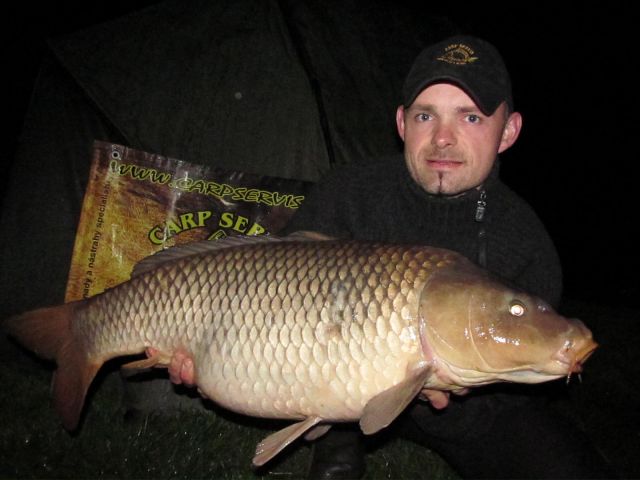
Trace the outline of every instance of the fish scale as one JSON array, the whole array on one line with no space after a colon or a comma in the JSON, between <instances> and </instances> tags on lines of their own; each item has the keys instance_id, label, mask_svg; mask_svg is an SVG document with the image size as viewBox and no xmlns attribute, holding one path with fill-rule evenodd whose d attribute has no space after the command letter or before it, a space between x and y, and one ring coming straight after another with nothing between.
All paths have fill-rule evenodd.
<instances>
[{"instance_id":1,"label":"fish scale","mask_svg":"<svg viewBox=\"0 0 640 480\"><path fill-rule=\"evenodd\" d=\"M343 244L296 244L296 255L286 256L292 245L284 243L271 251L273 261L268 265L271 269L264 279L251 274L253 266L252 257L263 257L263 252L246 252L247 256L238 266L244 269L238 276L246 278L246 291L264 291L269 301L252 302L253 309L239 309L227 316L217 314L205 332L202 351L193 349L199 387L207 395L228 408L255 416L273 416L274 405L280 418L301 419L313 413L344 420L357 418L373 393L397 383L404 376L409 365L421 359L418 334L410 316L406 315L402 326L396 317L384 318L374 292L383 283L390 283L390 275L383 270L376 274L373 267L380 257L379 247L373 246L364 250L355 244L348 250ZM376 368L372 361L363 355L362 351L374 352L382 357L385 368ZM366 282L359 291L353 277L362 269L370 271ZM245 394L250 384L261 405L246 405ZM327 406L326 399L316 400L318 391L335 396L339 405ZM402 272L407 268L423 268L416 262L411 266L401 262L394 267ZM239 325L249 329L254 335L241 340ZM254 368L253 364L267 361L271 367L267 370ZM387 277L388 281L373 282L370 278L375 275ZM413 334L400 338L403 329L413 330ZM316 272L316 278L306 277L304 272ZM235 280L227 278L217 282L233 284ZM409 286L395 289L397 296L401 290L409 291ZM219 368L226 364L236 365L234 369ZM219 291L229 295L230 290L220 287ZM301 338L308 341L302 349ZM236 345L236 349L228 349L229 344Z\"/></svg>"},{"instance_id":2,"label":"fish scale","mask_svg":"<svg viewBox=\"0 0 640 480\"><path fill-rule=\"evenodd\" d=\"M299 419L313 414L345 420L357 419L373 394L401 381L410 366L420 361L420 347L415 321L418 293L409 294L422 286L416 274L407 275L408 269L418 270L431 267L429 262L417 262L411 255L389 252L381 246L322 242L282 243L276 245L258 244L248 248L231 248L205 255L195 255L172 262L114 289L110 296L100 296L79 310L76 325L95 347L97 357L113 351L136 353L143 347L154 347L169 355L178 348L185 348L194 357L199 389L225 407L251 415L273 417L275 408L277 417ZM390 271L385 268L376 268L384 252L387 259L400 259ZM396 314L386 317L381 312L391 308L385 301L405 310L400 319ZM250 390L261 399L258 405L247 402L245 393ZM211 315L202 315L203 298L211 299ZM334 397L334 401L318 400L318 392ZM264 362L271 367L266 370L252 367ZM369 359L363 352L375 353L377 359ZM414 306L406 305L410 296Z\"/></svg>"}]
</instances>

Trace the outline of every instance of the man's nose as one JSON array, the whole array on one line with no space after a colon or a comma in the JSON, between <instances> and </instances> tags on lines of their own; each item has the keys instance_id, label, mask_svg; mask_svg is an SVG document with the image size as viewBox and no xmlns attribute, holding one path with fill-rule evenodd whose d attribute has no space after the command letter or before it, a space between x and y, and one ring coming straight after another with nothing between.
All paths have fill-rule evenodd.
<instances>
[{"instance_id":1,"label":"man's nose","mask_svg":"<svg viewBox=\"0 0 640 480\"><path fill-rule=\"evenodd\" d=\"M432 139L432 144L442 149L456 144L456 137L455 132L451 125L446 122L440 122L434 132Z\"/></svg>"}]
</instances>

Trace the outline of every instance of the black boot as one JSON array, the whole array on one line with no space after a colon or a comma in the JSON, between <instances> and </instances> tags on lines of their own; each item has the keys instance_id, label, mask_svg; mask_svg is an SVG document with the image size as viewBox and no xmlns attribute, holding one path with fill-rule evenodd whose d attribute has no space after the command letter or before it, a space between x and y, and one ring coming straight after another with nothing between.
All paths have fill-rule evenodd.
<instances>
[{"instance_id":1,"label":"black boot","mask_svg":"<svg viewBox=\"0 0 640 480\"><path fill-rule=\"evenodd\" d=\"M359 430L356 425L336 425L326 434L314 442L312 448L312 456L307 478L311 480L350 479L360 479L365 473L365 454L363 434Z\"/></svg>"}]
</instances>

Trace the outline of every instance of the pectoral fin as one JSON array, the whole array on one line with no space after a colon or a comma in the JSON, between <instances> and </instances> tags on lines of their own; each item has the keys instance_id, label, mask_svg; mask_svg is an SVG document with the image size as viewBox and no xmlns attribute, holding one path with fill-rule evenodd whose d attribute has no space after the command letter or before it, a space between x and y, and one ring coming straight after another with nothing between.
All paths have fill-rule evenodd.
<instances>
[{"instance_id":1,"label":"pectoral fin","mask_svg":"<svg viewBox=\"0 0 640 480\"><path fill-rule=\"evenodd\" d=\"M263 465L274 457L287 446L310 429L322 421L323 419L319 417L310 417L300 422L291 425L270 435L257 445L256 449L256 453L252 461L255 466L259 466Z\"/></svg>"},{"instance_id":2,"label":"pectoral fin","mask_svg":"<svg viewBox=\"0 0 640 480\"><path fill-rule=\"evenodd\" d=\"M424 365L413 371L405 380L394 386L380 393L374 397L366 404L359 423L364 434L372 434L389 425L406 407L417 395L422 389L426 380L432 371L430 365Z\"/></svg>"}]
</instances>

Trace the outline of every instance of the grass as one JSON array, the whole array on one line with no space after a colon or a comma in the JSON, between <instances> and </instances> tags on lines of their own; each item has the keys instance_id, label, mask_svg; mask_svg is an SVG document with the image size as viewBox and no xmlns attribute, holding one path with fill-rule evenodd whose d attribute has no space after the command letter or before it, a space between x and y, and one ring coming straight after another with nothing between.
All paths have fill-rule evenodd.
<instances>
[{"instance_id":1,"label":"grass","mask_svg":"<svg viewBox=\"0 0 640 480\"><path fill-rule=\"evenodd\" d=\"M0 397L0 478L150 478L212 478L229 480L262 478L267 479L289 479L304 478L311 451L306 442L301 442L261 470L252 470L250 463L256 443L280 426L279 422L262 421L239 416L213 408L185 408L171 413L153 414L139 418L125 420L122 402L122 382L116 372L102 374L93 388L80 430L71 435L62 428L50 404L49 387L51 367L29 357L15 347L9 346L5 351L0 368L3 387ZM434 473L434 478L455 479L456 475L438 456L409 442L394 439L368 453L366 478L417 478L427 471Z\"/></svg>"},{"instance_id":2,"label":"grass","mask_svg":"<svg viewBox=\"0 0 640 480\"><path fill-rule=\"evenodd\" d=\"M122 404L122 385L118 373L104 372L92 390L82 425L78 432L72 435L63 430L50 405L49 390L51 367L27 355L12 344L1 344L0 373L2 387L0 397L0 478L145 478L288 479L303 478L311 450L305 442L298 442L280 458L258 471L252 470L250 462L256 443L279 426L278 422L261 421L238 416L216 409L188 408L178 411L125 420ZM574 416L624 478L640 478L640 462L636 457L640 447L640 419L637 408L640 391L638 376L640 311L629 309L614 309L576 302L565 305L565 313L582 318L593 330L602 347L587 364L582 383L572 382L557 405ZM387 441L374 442L368 452L366 479L410 479L414 478L457 479L456 474L434 453L406 441L394 438Z\"/></svg>"}]
</instances>

